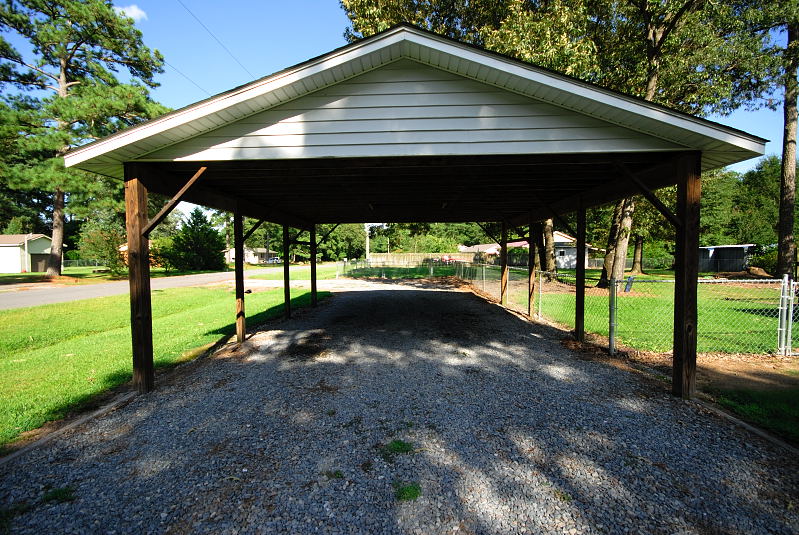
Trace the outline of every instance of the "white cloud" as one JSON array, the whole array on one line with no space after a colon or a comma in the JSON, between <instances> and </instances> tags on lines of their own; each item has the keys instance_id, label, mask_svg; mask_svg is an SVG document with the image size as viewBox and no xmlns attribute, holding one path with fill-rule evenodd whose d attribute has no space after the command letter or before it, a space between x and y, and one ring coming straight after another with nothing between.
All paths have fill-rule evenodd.
<instances>
[{"instance_id":1,"label":"white cloud","mask_svg":"<svg viewBox=\"0 0 799 535\"><path fill-rule=\"evenodd\" d=\"M116 7L114 8L117 13L131 18L137 22L148 19L146 12L140 8L135 4L123 7Z\"/></svg>"}]
</instances>

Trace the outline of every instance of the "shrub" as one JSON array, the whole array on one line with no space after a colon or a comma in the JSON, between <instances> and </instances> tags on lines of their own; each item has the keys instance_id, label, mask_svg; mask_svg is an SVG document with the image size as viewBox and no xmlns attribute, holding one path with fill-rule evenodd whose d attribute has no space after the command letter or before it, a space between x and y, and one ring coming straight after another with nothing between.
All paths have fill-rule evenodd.
<instances>
[{"instance_id":1,"label":"shrub","mask_svg":"<svg viewBox=\"0 0 799 535\"><path fill-rule=\"evenodd\" d=\"M195 208L184 221L180 229L172 239L171 245L161 247L158 252L159 261L165 262L168 266L180 270L224 270L226 266L224 258L225 242L224 237L213 227L200 208Z\"/></svg>"},{"instance_id":2,"label":"shrub","mask_svg":"<svg viewBox=\"0 0 799 535\"><path fill-rule=\"evenodd\" d=\"M78 246L82 258L92 258L97 259L110 270L111 274L118 275L126 271L123 256L120 251L120 246L124 244L126 239L126 233L119 221L112 217L100 217L85 222L81 229Z\"/></svg>"},{"instance_id":3,"label":"shrub","mask_svg":"<svg viewBox=\"0 0 799 535\"><path fill-rule=\"evenodd\" d=\"M749 265L753 267L757 267L761 268L768 273L772 275L776 273L778 251L774 249L772 250L763 252L759 254L752 255L749 260Z\"/></svg>"}]
</instances>

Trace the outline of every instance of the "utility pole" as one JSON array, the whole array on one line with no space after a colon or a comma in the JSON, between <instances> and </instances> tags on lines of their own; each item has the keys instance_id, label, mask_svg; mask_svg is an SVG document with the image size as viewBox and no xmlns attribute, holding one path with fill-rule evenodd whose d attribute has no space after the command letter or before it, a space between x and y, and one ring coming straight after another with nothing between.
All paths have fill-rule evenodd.
<instances>
[{"instance_id":1,"label":"utility pole","mask_svg":"<svg viewBox=\"0 0 799 535\"><path fill-rule=\"evenodd\" d=\"M365 254L365 258L367 262L369 261L370 257L370 227L368 223L364 224L366 236L365 247L366 251Z\"/></svg>"}]
</instances>

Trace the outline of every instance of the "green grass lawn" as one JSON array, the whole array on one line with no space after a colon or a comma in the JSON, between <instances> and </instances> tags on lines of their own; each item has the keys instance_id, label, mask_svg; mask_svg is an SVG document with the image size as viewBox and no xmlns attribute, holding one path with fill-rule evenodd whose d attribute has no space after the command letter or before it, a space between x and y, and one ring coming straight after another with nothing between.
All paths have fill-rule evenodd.
<instances>
[{"instance_id":1,"label":"green grass lawn","mask_svg":"<svg viewBox=\"0 0 799 535\"><path fill-rule=\"evenodd\" d=\"M130 380L132 373L129 300L127 294L109 297L4 311L0 311L0 445L6 444L25 431L37 428L48 421L60 418L90 402L95 396ZM155 367L170 366L198 355L202 350L235 332L234 315L235 302L233 291L219 288L176 288L152 291L154 352ZM283 289L252 293L246 297L247 322L252 326L283 313ZM310 293L292 289L292 308L310 305ZM330 294L320 291L320 298Z\"/></svg>"},{"instance_id":2,"label":"green grass lawn","mask_svg":"<svg viewBox=\"0 0 799 535\"><path fill-rule=\"evenodd\" d=\"M794 388L764 391L742 390L717 390L713 392L719 404L731 410L750 422L770 430L786 438L795 444L799 444L799 389Z\"/></svg>"},{"instance_id":3,"label":"green grass lawn","mask_svg":"<svg viewBox=\"0 0 799 535\"><path fill-rule=\"evenodd\" d=\"M253 275L248 274L246 278L269 280L283 280L283 265L277 267L267 268L264 273ZM331 279L335 278L338 264L334 263L317 264L317 279ZM310 265L298 265L294 266L290 266L290 278L293 280L310 280Z\"/></svg>"},{"instance_id":4,"label":"green grass lawn","mask_svg":"<svg viewBox=\"0 0 799 535\"><path fill-rule=\"evenodd\" d=\"M776 351L777 311L779 300L779 284L760 284L745 286L741 284L700 284L698 288L698 348L699 352L767 353ZM656 351L669 351L672 345L673 329L673 284L637 281L633 284L631 293L625 293L620 286L617 296L617 343L639 350ZM586 332L608 336L608 291L591 288L586 291ZM543 293L541 312L543 318L574 328L574 293L564 290L559 293ZM517 305L526 305L527 292L517 292L509 296Z\"/></svg>"}]
</instances>

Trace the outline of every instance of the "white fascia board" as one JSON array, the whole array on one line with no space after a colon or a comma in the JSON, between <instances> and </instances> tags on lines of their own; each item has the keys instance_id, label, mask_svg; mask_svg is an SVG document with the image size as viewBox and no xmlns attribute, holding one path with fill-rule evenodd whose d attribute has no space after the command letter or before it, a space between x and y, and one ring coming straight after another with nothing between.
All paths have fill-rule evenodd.
<instances>
[{"instance_id":1,"label":"white fascia board","mask_svg":"<svg viewBox=\"0 0 799 535\"><path fill-rule=\"evenodd\" d=\"M318 61L256 81L238 89L176 111L165 116L131 128L82 148L76 148L65 155L65 167L71 167L85 161L121 148L158 134L184 125L290 85L301 80L352 61L402 41L404 37L398 31L374 41L352 46L322 57Z\"/></svg>"},{"instance_id":2,"label":"white fascia board","mask_svg":"<svg viewBox=\"0 0 799 535\"><path fill-rule=\"evenodd\" d=\"M764 154L766 144L756 137L733 132L720 125L716 127L676 112L672 112L655 105L573 79L566 78L553 73L521 65L510 59L504 59L488 52L484 52L472 47L464 47L443 39L439 40L432 36L408 31L407 41L416 45L430 47L432 41L436 43L435 48L442 52L523 78L535 83L576 95L583 99L621 111L627 114L643 117L651 120L687 130L749 151ZM630 128L629 123L623 126ZM573 110L579 112L579 107Z\"/></svg>"}]
</instances>

